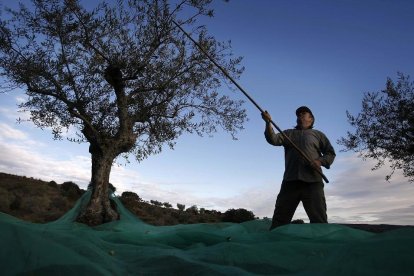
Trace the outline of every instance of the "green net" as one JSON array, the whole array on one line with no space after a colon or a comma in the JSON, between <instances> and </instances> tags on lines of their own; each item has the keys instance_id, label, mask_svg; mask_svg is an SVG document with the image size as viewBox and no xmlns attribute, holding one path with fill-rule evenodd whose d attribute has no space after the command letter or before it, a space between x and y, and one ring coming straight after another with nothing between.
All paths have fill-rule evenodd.
<instances>
[{"instance_id":1,"label":"green net","mask_svg":"<svg viewBox=\"0 0 414 276\"><path fill-rule=\"evenodd\" d=\"M269 220L256 220L240 224L228 223L163 226L152 226L144 223L123 207L119 200L115 198L121 217L119 221L108 223L93 228L73 222L80 209L89 199L91 193L86 193L77 203L74 208L57 221L44 224L29 223L4 214L0 212L0 275L267 275L299 274L307 275L413 275L414 267L414 254L410 253L414 245L414 229L402 229L376 234L338 225L324 224L287 225L268 232Z\"/></svg>"}]
</instances>

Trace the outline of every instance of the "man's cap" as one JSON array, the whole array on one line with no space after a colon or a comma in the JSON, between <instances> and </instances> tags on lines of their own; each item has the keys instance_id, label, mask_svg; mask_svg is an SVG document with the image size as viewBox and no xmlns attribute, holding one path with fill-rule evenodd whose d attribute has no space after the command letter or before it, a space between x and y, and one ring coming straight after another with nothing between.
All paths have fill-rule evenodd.
<instances>
[{"instance_id":1,"label":"man's cap","mask_svg":"<svg viewBox=\"0 0 414 276\"><path fill-rule=\"evenodd\" d=\"M300 107L296 110L296 116L298 116L301 114L299 113L306 112L310 113L313 118L314 116L311 110L306 106L302 106Z\"/></svg>"}]
</instances>

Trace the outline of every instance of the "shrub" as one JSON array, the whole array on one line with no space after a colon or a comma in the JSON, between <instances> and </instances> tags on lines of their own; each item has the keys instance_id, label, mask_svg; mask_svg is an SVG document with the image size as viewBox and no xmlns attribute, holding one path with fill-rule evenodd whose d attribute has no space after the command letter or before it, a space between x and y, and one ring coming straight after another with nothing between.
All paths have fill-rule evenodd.
<instances>
[{"instance_id":1,"label":"shrub","mask_svg":"<svg viewBox=\"0 0 414 276\"><path fill-rule=\"evenodd\" d=\"M143 200L135 193L130 191L126 191L122 193L121 197L126 200L130 200L139 201Z\"/></svg>"},{"instance_id":2,"label":"shrub","mask_svg":"<svg viewBox=\"0 0 414 276\"><path fill-rule=\"evenodd\" d=\"M50 209L59 210L63 210L68 209L68 204L66 200L62 200L62 198L57 196L56 196L52 198L51 197L48 208Z\"/></svg>"},{"instance_id":3,"label":"shrub","mask_svg":"<svg viewBox=\"0 0 414 276\"><path fill-rule=\"evenodd\" d=\"M159 201L155 200L150 200L150 203L154 205L159 207L163 205L164 204Z\"/></svg>"},{"instance_id":4,"label":"shrub","mask_svg":"<svg viewBox=\"0 0 414 276\"><path fill-rule=\"evenodd\" d=\"M54 181L50 181L50 183L49 181L47 185L50 187L57 188L58 186L58 184Z\"/></svg>"},{"instance_id":5,"label":"shrub","mask_svg":"<svg viewBox=\"0 0 414 276\"><path fill-rule=\"evenodd\" d=\"M6 212L8 211L12 200L14 200L13 195L10 195L10 194L7 190L0 187L0 212Z\"/></svg>"},{"instance_id":6,"label":"shrub","mask_svg":"<svg viewBox=\"0 0 414 276\"><path fill-rule=\"evenodd\" d=\"M177 206L178 210L183 211L184 211L185 207L185 205L183 204L177 203Z\"/></svg>"},{"instance_id":7,"label":"shrub","mask_svg":"<svg viewBox=\"0 0 414 276\"><path fill-rule=\"evenodd\" d=\"M223 216L223 221L226 222L230 222L239 223L247 221L254 220L255 218L255 216L252 211L249 211L245 209L241 208L237 209L230 209L225 212Z\"/></svg>"},{"instance_id":8,"label":"shrub","mask_svg":"<svg viewBox=\"0 0 414 276\"><path fill-rule=\"evenodd\" d=\"M11 203L9 207L11 211L12 210L15 210L20 209L22 202L22 201L21 197L16 195L14 199Z\"/></svg>"},{"instance_id":9,"label":"shrub","mask_svg":"<svg viewBox=\"0 0 414 276\"><path fill-rule=\"evenodd\" d=\"M66 196L69 198L74 199L79 198L82 194L82 192L78 185L72 182L65 182L59 186L62 193L62 195Z\"/></svg>"},{"instance_id":10,"label":"shrub","mask_svg":"<svg viewBox=\"0 0 414 276\"><path fill-rule=\"evenodd\" d=\"M197 206L195 205L192 206L186 209L186 212L188 212L196 215L199 214L199 211Z\"/></svg>"}]
</instances>

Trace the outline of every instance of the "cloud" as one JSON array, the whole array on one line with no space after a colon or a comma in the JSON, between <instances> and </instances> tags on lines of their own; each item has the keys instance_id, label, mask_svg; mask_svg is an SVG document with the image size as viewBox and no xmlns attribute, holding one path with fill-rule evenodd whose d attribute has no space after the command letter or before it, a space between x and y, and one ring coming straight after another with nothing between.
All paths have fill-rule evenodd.
<instances>
[{"instance_id":1,"label":"cloud","mask_svg":"<svg viewBox=\"0 0 414 276\"><path fill-rule=\"evenodd\" d=\"M2 123L0 121L0 128L2 131L0 135L0 138L3 139L7 139L22 140L27 139L27 135L23 132L14 128L10 127L8 124Z\"/></svg>"},{"instance_id":2,"label":"cloud","mask_svg":"<svg viewBox=\"0 0 414 276\"><path fill-rule=\"evenodd\" d=\"M7 173L38 178L47 181L53 180L59 183L67 181L72 181L78 184L82 188L86 189L91 177L91 160L89 156L83 155L72 155L68 149L63 146L55 149L50 144L46 144L33 140L30 134L12 127L8 124L0 122L0 126L3 130L0 134L0 165L0 171ZM169 194L168 191L158 188L156 184L142 183L139 173L133 169L129 169L123 166L114 165L112 169L110 181L116 186L119 192L136 189L143 190L147 196L155 195L161 197ZM62 157L67 158L63 161Z\"/></svg>"},{"instance_id":3,"label":"cloud","mask_svg":"<svg viewBox=\"0 0 414 276\"><path fill-rule=\"evenodd\" d=\"M65 161L59 160L45 154L38 152L35 148L31 148L23 145L18 145L1 141L0 146L0 155L3 157L0 161L0 171L8 173L38 178L47 181L54 180L58 182L73 181L85 188L90 178L90 159L83 156L76 156L71 159Z\"/></svg>"},{"instance_id":4,"label":"cloud","mask_svg":"<svg viewBox=\"0 0 414 276\"><path fill-rule=\"evenodd\" d=\"M378 219L372 222L377 223L397 224L404 225L412 225L414 220L414 205L412 205L404 208L389 209L391 210L380 212L373 212L372 215L378 217Z\"/></svg>"},{"instance_id":5,"label":"cloud","mask_svg":"<svg viewBox=\"0 0 414 276\"><path fill-rule=\"evenodd\" d=\"M23 132L14 128L10 127L11 123L17 125L17 119L20 123L19 128L27 131L31 131L35 129L39 129L30 119L30 112L26 111L24 112L20 110L8 108L9 107L0 106L0 119L3 118L3 121L0 126L1 128L11 132L11 131L22 134ZM68 128L63 128L61 134L63 139L73 137L78 138L76 134L80 132L74 127L70 127ZM47 133L52 133L52 127L45 127L41 130ZM24 101L24 99L18 96L15 100L18 102ZM3 137L7 134L2 134Z\"/></svg>"},{"instance_id":6,"label":"cloud","mask_svg":"<svg viewBox=\"0 0 414 276\"><path fill-rule=\"evenodd\" d=\"M389 169L384 167L374 171L371 170L375 163L371 160L363 161L355 155L348 155L340 158L336 161L336 166L344 168L336 174L335 173L332 183L328 184L325 189L328 203L328 208L333 215L332 219L337 222L363 223L367 222L378 223L384 223L413 224L410 208L414 194L414 184L410 183L403 176L402 172L396 171L390 182L385 181L385 175L389 173Z\"/></svg>"},{"instance_id":7,"label":"cloud","mask_svg":"<svg viewBox=\"0 0 414 276\"><path fill-rule=\"evenodd\" d=\"M0 106L0 116L4 117L6 119L10 122L17 122L15 121L19 118L24 121L29 120L30 118L30 113L28 112L24 112L20 111L15 108L9 108L4 106Z\"/></svg>"},{"instance_id":8,"label":"cloud","mask_svg":"<svg viewBox=\"0 0 414 276\"><path fill-rule=\"evenodd\" d=\"M21 95L23 96L16 96L16 97L15 99L18 104L21 104L26 102L27 100L27 96L25 95Z\"/></svg>"},{"instance_id":9,"label":"cloud","mask_svg":"<svg viewBox=\"0 0 414 276\"><path fill-rule=\"evenodd\" d=\"M354 221L365 219L372 221L376 220L378 216L365 214L367 208L375 210L378 202L374 196L380 196L384 198L389 195L389 191L392 190L398 195L399 190L395 188L401 185L400 181L391 184L384 181L384 178L381 172L371 172L370 165L355 157L344 157L344 161L340 156L336 165L344 169L331 173L331 183L325 185L325 190L327 198L328 210L328 214L332 219L342 222L349 220ZM244 190L227 198L210 198L210 204L216 207L223 206L231 208L244 208L249 210L253 210L256 215L260 217L271 217L273 213L275 201L280 188L280 179L276 179L266 184L257 185L253 188ZM294 219L303 219L307 222L307 216L302 205L300 203L295 214ZM400 199L401 205L407 204ZM349 177L353 172L353 178ZM373 206L368 206L370 202ZM359 170L354 169L358 166ZM348 167L344 165L348 163Z\"/></svg>"},{"instance_id":10,"label":"cloud","mask_svg":"<svg viewBox=\"0 0 414 276\"><path fill-rule=\"evenodd\" d=\"M397 171L389 183L385 180L385 176L388 172L388 168L385 167L374 171L371 170L375 162L373 161L362 161L357 155L339 155L330 174L331 183L325 184L325 192L327 203L329 221L333 223L352 223L413 224L413 213L412 199L414 196L414 184L410 183L403 177L402 172ZM260 217L272 217L275 201L280 188L279 179L265 185L257 186L251 189L243 191L229 198L217 200L212 199L213 204L224 206L241 207L249 210L253 210L256 215ZM293 219L301 219L308 221L306 213L301 203L297 209Z\"/></svg>"}]
</instances>

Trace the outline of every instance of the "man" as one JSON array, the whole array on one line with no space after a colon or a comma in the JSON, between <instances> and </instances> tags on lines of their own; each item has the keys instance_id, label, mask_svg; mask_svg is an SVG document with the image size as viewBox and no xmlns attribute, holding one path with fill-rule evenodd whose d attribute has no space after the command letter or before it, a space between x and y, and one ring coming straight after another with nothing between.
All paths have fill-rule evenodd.
<instances>
[{"instance_id":1,"label":"man","mask_svg":"<svg viewBox=\"0 0 414 276\"><path fill-rule=\"evenodd\" d=\"M272 127L270 114L266 111L262 113L262 118L266 122L265 137L267 142L275 146L283 146L285 150L285 170L282 184L276 202L272 223L270 230L276 227L290 223L300 201L302 201L302 203L311 223L327 223L326 203L324 192L324 186L321 175L315 170L321 170L321 165L329 169L336 155L334 150L329 140L322 132L312 129L315 119L310 109L304 105L296 109L297 123L296 128L283 131L284 134L314 162L311 164L291 146L289 141L280 133L275 133Z\"/></svg>"}]
</instances>

